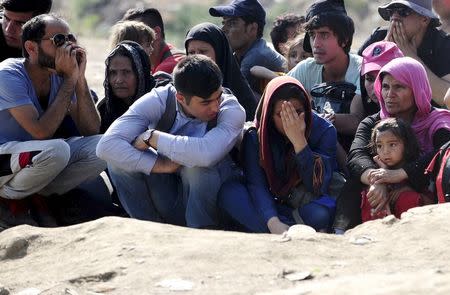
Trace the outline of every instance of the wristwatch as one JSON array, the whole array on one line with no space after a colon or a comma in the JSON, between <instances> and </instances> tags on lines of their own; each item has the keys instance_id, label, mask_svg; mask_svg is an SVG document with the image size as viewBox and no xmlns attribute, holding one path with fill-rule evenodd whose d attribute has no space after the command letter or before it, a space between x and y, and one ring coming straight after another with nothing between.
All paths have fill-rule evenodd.
<instances>
[{"instance_id":1,"label":"wristwatch","mask_svg":"<svg viewBox=\"0 0 450 295\"><path fill-rule=\"evenodd\" d=\"M154 131L156 130L154 129L150 129L146 131L145 131L142 140L143 138L143 142L149 147L151 146L150 144L150 140Z\"/></svg>"}]
</instances>

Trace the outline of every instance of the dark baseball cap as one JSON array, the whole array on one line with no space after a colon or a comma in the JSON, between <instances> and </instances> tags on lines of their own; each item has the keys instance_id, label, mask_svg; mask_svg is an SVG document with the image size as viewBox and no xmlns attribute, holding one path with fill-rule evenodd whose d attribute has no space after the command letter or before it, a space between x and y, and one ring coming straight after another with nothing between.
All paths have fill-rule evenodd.
<instances>
[{"instance_id":1,"label":"dark baseball cap","mask_svg":"<svg viewBox=\"0 0 450 295\"><path fill-rule=\"evenodd\" d=\"M215 6L209 9L210 15L214 17L240 17L249 16L253 17L260 23L265 24L266 13L259 1L255 0L233 0L229 5L219 6Z\"/></svg>"}]
</instances>

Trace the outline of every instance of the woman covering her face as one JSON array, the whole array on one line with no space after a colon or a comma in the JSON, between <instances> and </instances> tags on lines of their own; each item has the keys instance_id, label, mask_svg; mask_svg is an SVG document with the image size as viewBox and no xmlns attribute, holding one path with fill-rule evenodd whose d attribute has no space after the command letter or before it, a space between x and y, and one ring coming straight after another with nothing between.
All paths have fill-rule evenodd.
<instances>
[{"instance_id":1,"label":"woman covering her face","mask_svg":"<svg viewBox=\"0 0 450 295\"><path fill-rule=\"evenodd\" d=\"M291 225L298 223L304 223L313 227L317 230L326 231L333 219L335 200L327 195L333 172L337 170L336 157L336 131L331 123L312 112L307 94L300 82L291 77L281 76L270 81L259 104L255 121L255 128L246 133L242 144L244 173L246 177L245 183L234 181L224 184L219 197L219 204L231 217L248 231L261 232L282 233Z\"/></svg>"},{"instance_id":2,"label":"woman covering her face","mask_svg":"<svg viewBox=\"0 0 450 295\"><path fill-rule=\"evenodd\" d=\"M222 30L217 26L211 23L202 23L193 27L186 35L185 42L186 53L189 55L194 54L202 54L207 56L214 60L221 70L223 77L223 86L229 88L234 94L240 103L244 108L246 112L246 117L247 121L254 119L254 115L257 103L254 94L245 78L242 75L238 64L233 54L232 50L226 37Z\"/></svg>"},{"instance_id":3,"label":"woman covering her face","mask_svg":"<svg viewBox=\"0 0 450 295\"><path fill-rule=\"evenodd\" d=\"M352 227L360 223L360 192L363 185L369 185L368 198L372 198L372 203L381 205L376 207L381 207L383 202L388 202L389 184L407 181L415 191L422 192L428 185L429 179L424 173L426 167L439 147L450 140L450 111L431 107L431 89L425 68L417 61L409 57L399 57L391 61L382 67L376 79L374 87L381 109L379 113L369 116L362 121L359 126L349 153L348 166L354 178L350 179L341 192L343 204L338 204L335 229L344 230ZM369 146L372 130L379 120L390 117L399 118L411 126L418 141L421 149L421 155L416 161L405 163L401 168L390 170L377 170L377 166L372 157Z\"/></svg>"},{"instance_id":4,"label":"woman covering her face","mask_svg":"<svg viewBox=\"0 0 450 295\"><path fill-rule=\"evenodd\" d=\"M104 84L105 94L105 98L98 103L97 107L101 115L102 120L101 125L101 133L104 133L112 123L115 120L123 114L134 101L151 90L155 85L155 81L153 77L150 73L150 61L148 55L140 45L132 41L123 41L116 46L111 52L105 61L106 67Z\"/></svg>"}]
</instances>

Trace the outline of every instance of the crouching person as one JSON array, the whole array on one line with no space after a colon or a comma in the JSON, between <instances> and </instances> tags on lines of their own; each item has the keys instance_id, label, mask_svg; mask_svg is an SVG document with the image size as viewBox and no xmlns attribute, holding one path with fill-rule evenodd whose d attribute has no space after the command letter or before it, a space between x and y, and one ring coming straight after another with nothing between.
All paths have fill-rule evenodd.
<instances>
[{"instance_id":1,"label":"crouching person","mask_svg":"<svg viewBox=\"0 0 450 295\"><path fill-rule=\"evenodd\" d=\"M23 27L22 40L24 58L11 58L0 63L0 150L0 220L4 227L30 222L40 218L27 218L28 209L20 210L26 199L42 205L42 196L60 195L74 188L86 180L97 177L106 167L106 163L95 156L95 148L101 136L90 136L98 133L100 125L100 118L96 110L85 78L86 60L86 50L79 46L67 23L62 19L52 15L43 14L29 20Z\"/></svg>"},{"instance_id":2,"label":"crouching person","mask_svg":"<svg viewBox=\"0 0 450 295\"><path fill-rule=\"evenodd\" d=\"M223 93L221 72L215 63L205 56L191 55L180 62L173 71L174 84L156 88L139 99L130 107L128 111L113 123L101 139L97 147L97 155L107 161L112 180L117 189L120 201L129 215L134 218L153 221L164 222L198 228L215 228L218 223L218 214L216 206L217 194L222 183L233 174L232 162L228 154L241 134L245 118L245 112L233 95Z\"/></svg>"}]
</instances>

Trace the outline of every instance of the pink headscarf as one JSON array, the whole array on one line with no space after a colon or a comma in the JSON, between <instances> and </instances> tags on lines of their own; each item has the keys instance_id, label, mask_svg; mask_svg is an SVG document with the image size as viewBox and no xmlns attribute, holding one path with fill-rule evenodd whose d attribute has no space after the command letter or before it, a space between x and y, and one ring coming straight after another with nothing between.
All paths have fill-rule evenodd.
<instances>
[{"instance_id":1,"label":"pink headscarf","mask_svg":"<svg viewBox=\"0 0 450 295\"><path fill-rule=\"evenodd\" d=\"M436 108L432 110L431 102L432 92L426 71L422 64L410 57L401 57L392 60L381 69L376 79L374 87L375 93L379 101L381 109L380 118L394 117L388 113L385 106L384 99L381 94L382 87L381 74L387 73L393 76L396 80L412 89L413 94L417 111L413 120L411 126L415 133L423 152L427 153L433 151L433 136L436 131L443 128L450 130L450 111Z\"/></svg>"}]
</instances>

